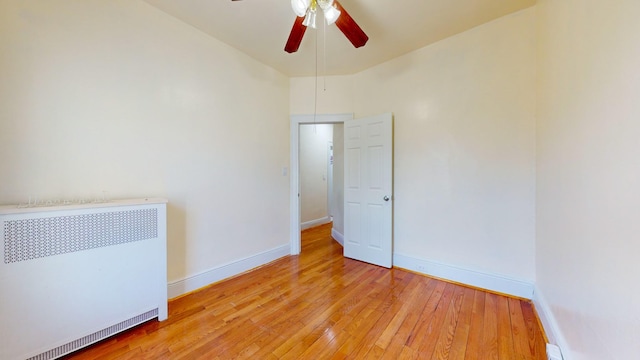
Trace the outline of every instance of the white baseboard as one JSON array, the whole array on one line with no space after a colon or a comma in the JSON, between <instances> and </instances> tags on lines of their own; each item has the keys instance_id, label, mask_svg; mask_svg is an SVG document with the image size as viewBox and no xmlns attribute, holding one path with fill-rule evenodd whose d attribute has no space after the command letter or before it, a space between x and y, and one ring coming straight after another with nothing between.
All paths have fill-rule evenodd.
<instances>
[{"instance_id":1,"label":"white baseboard","mask_svg":"<svg viewBox=\"0 0 640 360\"><path fill-rule=\"evenodd\" d=\"M532 282L511 278L501 275L481 272L473 270L427 260L417 258L402 254L394 253L393 258L394 266L431 276L472 286L526 299L532 299L533 295L534 285Z\"/></svg>"},{"instance_id":2,"label":"white baseboard","mask_svg":"<svg viewBox=\"0 0 640 360\"><path fill-rule=\"evenodd\" d=\"M560 349L563 360L571 360L571 358L568 345L563 334L560 329L553 313L546 299L540 289L536 286L534 290L533 303L548 339L551 344L557 345Z\"/></svg>"},{"instance_id":3,"label":"white baseboard","mask_svg":"<svg viewBox=\"0 0 640 360\"><path fill-rule=\"evenodd\" d=\"M337 241L340 245L344 247L344 236L334 228L332 228L331 235L333 239Z\"/></svg>"},{"instance_id":4,"label":"white baseboard","mask_svg":"<svg viewBox=\"0 0 640 360\"><path fill-rule=\"evenodd\" d=\"M265 264L290 254L290 246L288 244L238 260L217 267L181 280L170 282L168 285L168 295L169 299L173 298L216 282L244 272L254 268Z\"/></svg>"},{"instance_id":5,"label":"white baseboard","mask_svg":"<svg viewBox=\"0 0 640 360\"><path fill-rule=\"evenodd\" d=\"M303 230L317 226L325 224L331 222L331 218L328 216L321 218L301 223L301 230Z\"/></svg>"}]
</instances>

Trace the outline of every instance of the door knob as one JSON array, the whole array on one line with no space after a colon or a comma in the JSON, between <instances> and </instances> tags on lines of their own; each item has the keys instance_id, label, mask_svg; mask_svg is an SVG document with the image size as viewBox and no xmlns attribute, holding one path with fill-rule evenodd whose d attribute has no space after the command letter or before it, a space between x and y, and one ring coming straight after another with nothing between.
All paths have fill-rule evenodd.
<instances>
[{"instance_id":1,"label":"door knob","mask_svg":"<svg viewBox=\"0 0 640 360\"><path fill-rule=\"evenodd\" d=\"M390 200L389 196L384 196L383 199L385 201L389 201Z\"/></svg>"}]
</instances>

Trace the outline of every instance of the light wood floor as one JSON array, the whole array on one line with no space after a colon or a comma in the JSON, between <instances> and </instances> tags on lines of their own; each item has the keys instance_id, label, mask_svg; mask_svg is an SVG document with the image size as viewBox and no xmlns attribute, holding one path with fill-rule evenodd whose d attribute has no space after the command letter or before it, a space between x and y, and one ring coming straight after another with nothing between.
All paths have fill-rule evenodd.
<instances>
[{"instance_id":1,"label":"light wood floor","mask_svg":"<svg viewBox=\"0 0 640 360\"><path fill-rule=\"evenodd\" d=\"M67 359L479 359L545 359L545 340L530 302L497 295L441 281L398 269L390 270L343 258L341 247L330 238L330 226L326 225L303 232L302 255L282 259L253 271L174 300L169 303L169 319L163 322L151 321L71 355Z\"/></svg>"}]
</instances>

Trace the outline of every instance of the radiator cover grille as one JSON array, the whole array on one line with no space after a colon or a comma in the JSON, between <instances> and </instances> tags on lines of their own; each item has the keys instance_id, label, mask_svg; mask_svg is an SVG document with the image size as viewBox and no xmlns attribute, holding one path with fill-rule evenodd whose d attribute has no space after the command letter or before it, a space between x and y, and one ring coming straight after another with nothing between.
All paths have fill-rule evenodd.
<instances>
[{"instance_id":1,"label":"radiator cover grille","mask_svg":"<svg viewBox=\"0 0 640 360\"><path fill-rule=\"evenodd\" d=\"M4 221L4 263L6 264L90 249L143 240L158 238L158 210L154 209L146 209L65 216Z\"/></svg>"},{"instance_id":2,"label":"radiator cover grille","mask_svg":"<svg viewBox=\"0 0 640 360\"><path fill-rule=\"evenodd\" d=\"M107 338L113 335L154 318L158 316L158 309L154 309L119 323L96 332L76 340L27 359L28 360L44 360L55 359L59 357L70 353L88 345Z\"/></svg>"}]
</instances>

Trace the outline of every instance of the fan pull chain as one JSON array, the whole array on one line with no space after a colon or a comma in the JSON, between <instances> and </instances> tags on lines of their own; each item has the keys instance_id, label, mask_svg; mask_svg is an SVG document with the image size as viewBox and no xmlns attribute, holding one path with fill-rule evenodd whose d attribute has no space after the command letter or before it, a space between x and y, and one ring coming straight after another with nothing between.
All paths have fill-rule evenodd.
<instances>
[{"instance_id":1,"label":"fan pull chain","mask_svg":"<svg viewBox=\"0 0 640 360\"><path fill-rule=\"evenodd\" d=\"M318 93L317 91L318 85L318 33L316 30L315 35L315 72L314 93L314 133L317 133L316 119L317 115L317 111Z\"/></svg>"},{"instance_id":2,"label":"fan pull chain","mask_svg":"<svg viewBox=\"0 0 640 360\"><path fill-rule=\"evenodd\" d=\"M326 21L323 21L323 91L326 92L326 84L327 70L326 72L327 64L327 50L326 52L327 44L327 37L326 32L327 26Z\"/></svg>"}]
</instances>

